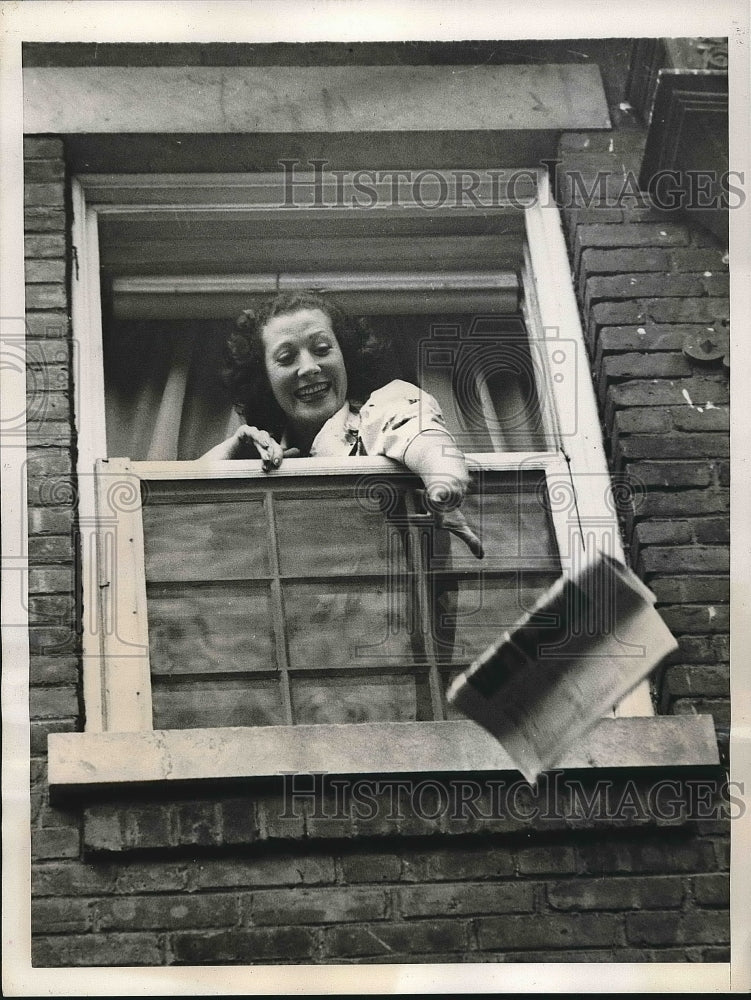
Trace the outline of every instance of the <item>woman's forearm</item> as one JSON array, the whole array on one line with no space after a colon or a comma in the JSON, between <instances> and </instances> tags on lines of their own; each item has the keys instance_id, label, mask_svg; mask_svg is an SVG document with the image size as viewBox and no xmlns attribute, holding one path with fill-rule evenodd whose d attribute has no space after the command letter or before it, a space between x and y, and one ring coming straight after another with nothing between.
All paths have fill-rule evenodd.
<instances>
[{"instance_id":1,"label":"woman's forearm","mask_svg":"<svg viewBox=\"0 0 751 1000\"><path fill-rule=\"evenodd\" d=\"M404 464L423 479L431 499L453 505L460 503L469 484L469 477L464 456L451 435L438 429L429 429L418 435L408 446L404 455Z\"/></svg>"},{"instance_id":2,"label":"woman's forearm","mask_svg":"<svg viewBox=\"0 0 751 1000\"><path fill-rule=\"evenodd\" d=\"M201 456L198 461L207 460L220 460L237 459L240 455L242 445L235 435L215 446Z\"/></svg>"}]
</instances>

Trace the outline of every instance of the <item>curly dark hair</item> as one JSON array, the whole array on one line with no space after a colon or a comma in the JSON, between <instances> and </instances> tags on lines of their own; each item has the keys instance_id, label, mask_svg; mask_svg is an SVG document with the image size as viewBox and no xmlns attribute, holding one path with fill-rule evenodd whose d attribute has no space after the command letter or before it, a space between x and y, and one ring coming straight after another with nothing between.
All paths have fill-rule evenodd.
<instances>
[{"instance_id":1,"label":"curly dark hair","mask_svg":"<svg viewBox=\"0 0 751 1000\"><path fill-rule=\"evenodd\" d=\"M263 301L257 308L244 310L237 320L237 330L228 337L226 349L225 383L230 391L235 408L246 423L265 429L279 441L287 420L275 398L268 379L262 335L264 328L273 317L310 309L319 309L328 317L342 353L348 381L347 397L350 402L361 403L377 388L398 377L391 347L391 338L382 333L375 334L362 319L354 319L321 294L313 291L282 293Z\"/></svg>"}]
</instances>

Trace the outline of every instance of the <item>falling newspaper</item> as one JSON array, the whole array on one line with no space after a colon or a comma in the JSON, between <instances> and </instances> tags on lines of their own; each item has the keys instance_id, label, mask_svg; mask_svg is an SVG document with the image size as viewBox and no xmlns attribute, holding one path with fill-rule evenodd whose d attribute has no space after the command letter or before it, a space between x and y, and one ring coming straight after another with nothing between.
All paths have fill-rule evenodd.
<instances>
[{"instance_id":1,"label":"falling newspaper","mask_svg":"<svg viewBox=\"0 0 751 1000\"><path fill-rule=\"evenodd\" d=\"M528 782L533 783L540 772L556 764L570 748L678 646L654 607L655 596L629 568L611 557L599 552L580 572L559 578L543 595L533 609L454 680L447 695L450 702L497 738Z\"/></svg>"}]
</instances>

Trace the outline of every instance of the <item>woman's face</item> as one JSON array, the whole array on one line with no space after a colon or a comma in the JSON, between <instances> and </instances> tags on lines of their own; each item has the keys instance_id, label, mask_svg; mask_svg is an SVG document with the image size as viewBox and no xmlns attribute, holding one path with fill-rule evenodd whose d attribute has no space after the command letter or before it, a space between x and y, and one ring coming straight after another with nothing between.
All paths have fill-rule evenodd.
<instances>
[{"instance_id":1,"label":"woman's face","mask_svg":"<svg viewBox=\"0 0 751 1000\"><path fill-rule=\"evenodd\" d=\"M327 420L341 408L346 401L347 387L347 376L342 353L328 317L323 311L313 308L273 317L262 330L262 337L267 375L275 398L288 419L291 429L303 436L315 435Z\"/></svg>"}]
</instances>

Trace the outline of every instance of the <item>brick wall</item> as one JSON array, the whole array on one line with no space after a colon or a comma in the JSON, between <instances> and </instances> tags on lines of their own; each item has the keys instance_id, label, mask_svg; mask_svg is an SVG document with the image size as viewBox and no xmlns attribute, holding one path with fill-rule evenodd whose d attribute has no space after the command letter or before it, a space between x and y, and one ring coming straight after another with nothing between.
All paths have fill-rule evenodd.
<instances>
[{"instance_id":1,"label":"brick wall","mask_svg":"<svg viewBox=\"0 0 751 1000\"><path fill-rule=\"evenodd\" d=\"M46 790L46 734L77 729L80 719L80 684L78 646L74 617L75 565L73 484L72 469L74 446L68 268L70 235L62 141L56 138L30 138L25 140L25 237L28 424L27 429L27 479L29 531L29 592L32 849L35 860L78 858L80 851L81 811L50 807Z\"/></svg>"},{"instance_id":2,"label":"brick wall","mask_svg":"<svg viewBox=\"0 0 751 1000\"><path fill-rule=\"evenodd\" d=\"M624 474L634 487L634 500L622 526L632 565L655 592L659 610L681 647L657 681L655 695L662 714L712 713L723 745L729 724L729 378L721 357L708 362L695 360L683 351L692 342L727 343L729 316L729 278L727 257L713 236L684 216L655 210L640 198L634 179L638 175L645 137L643 128L631 127L604 136L571 134L562 137L557 175L558 193L612 470ZM598 171L608 179L597 185Z\"/></svg>"},{"instance_id":3,"label":"brick wall","mask_svg":"<svg viewBox=\"0 0 751 1000\"><path fill-rule=\"evenodd\" d=\"M35 957L38 964L151 964L548 961L726 961L728 956L727 851L723 823L702 817L721 791L711 776L671 782L661 810L646 810L655 778L558 774L534 793L514 775L473 778L472 810L441 809L422 795L422 808L410 808L417 779L395 798L393 786L370 789L378 810L364 809L364 788L348 801L340 786L295 803L278 788L256 786L239 795L101 802L86 810L84 861L49 861L36 867L34 882ZM430 782L436 799L457 789L457 778L437 775Z\"/></svg>"},{"instance_id":4,"label":"brick wall","mask_svg":"<svg viewBox=\"0 0 751 1000\"><path fill-rule=\"evenodd\" d=\"M728 952L726 824L689 807L662 819L642 807L649 788L612 774L611 792L626 808L595 820L575 812L552 819L492 814L484 788L475 815L426 817L409 808L394 822L385 803L374 817L316 815L314 810L285 820L280 790L261 786L135 798L99 796L95 801L50 803L45 784L46 734L82 726L79 645L73 620L76 571L70 347L66 252L69 241L62 144L58 139L30 139L26 143L27 277L29 373L29 476L32 755L33 961L38 966L336 962L537 961L726 961ZM721 633L728 473L719 457L728 391L722 370L696 367L681 354L682 331L721 320L727 305L721 293L721 255L682 223L653 219L638 208L564 211L613 461L648 484L646 494L624 525L634 560L659 595L661 608L681 639L681 655L668 669L659 690L667 711L704 710L724 694L727 672ZM601 775L582 774L580 787L589 800ZM563 148L573 156L590 155L573 136ZM451 776L436 776L436 788L450 787ZM709 800L717 795L716 776L709 776ZM689 453L664 450L686 440ZM693 794L683 786L676 793L684 804ZM710 630L706 607L715 608ZM523 809L527 790L514 801Z\"/></svg>"}]
</instances>

